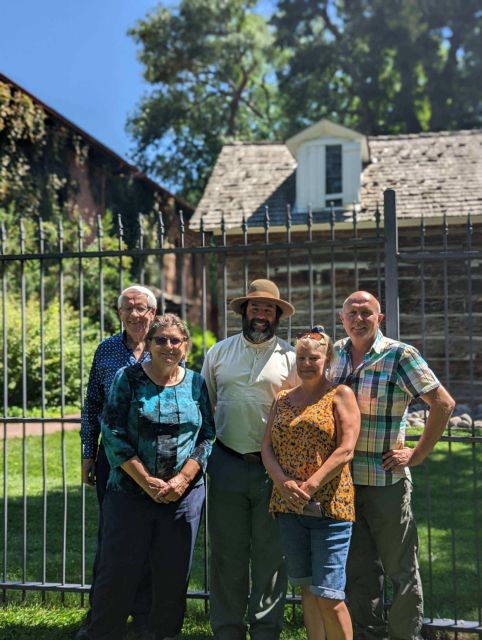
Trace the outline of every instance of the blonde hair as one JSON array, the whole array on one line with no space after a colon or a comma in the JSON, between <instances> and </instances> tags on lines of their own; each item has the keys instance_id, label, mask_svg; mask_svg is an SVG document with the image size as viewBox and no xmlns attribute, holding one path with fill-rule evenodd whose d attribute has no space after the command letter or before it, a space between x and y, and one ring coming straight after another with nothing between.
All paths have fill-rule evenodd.
<instances>
[{"instance_id":1,"label":"blonde hair","mask_svg":"<svg viewBox=\"0 0 482 640\"><path fill-rule=\"evenodd\" d=\"M295 346L297 352L299 347L301 346L319 349L323 347L325 351L326 360L326 364L330 363L333 356L333 343L329 335L324 332L320 332L321 338L319 340L310 336L310 333L308 333L297 340Z\"/></svg>"}]
</instances>

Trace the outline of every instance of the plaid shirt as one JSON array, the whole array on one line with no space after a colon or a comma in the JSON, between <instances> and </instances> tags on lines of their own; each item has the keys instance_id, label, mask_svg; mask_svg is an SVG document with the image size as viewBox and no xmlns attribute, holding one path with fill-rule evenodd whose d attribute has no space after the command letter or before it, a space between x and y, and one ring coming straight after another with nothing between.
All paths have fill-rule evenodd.
<instances>
[{"instance_id":1,"label":"plaid shirt","mask_svg":"<svg viewBox=\"0 0 482 640\"><path fill-rule=\"evenodd\" d=\"M361 414L361 431L356 446L353 462L353 479L355 484L363 485L382 486L390 485L405 477L411 478L408 467L395 471L387 472L382 469L382 454L389 450L404 447L408 407L412 398L417 398L440 386L440 383L421 355L414 347L385 337L379 330L375 340L359 366L353 371L351 356L351 341L348 337L335 343L335 354L329 376L334 383L344 383L351 387L356 395Z\"/></svg>"}]
</instances>

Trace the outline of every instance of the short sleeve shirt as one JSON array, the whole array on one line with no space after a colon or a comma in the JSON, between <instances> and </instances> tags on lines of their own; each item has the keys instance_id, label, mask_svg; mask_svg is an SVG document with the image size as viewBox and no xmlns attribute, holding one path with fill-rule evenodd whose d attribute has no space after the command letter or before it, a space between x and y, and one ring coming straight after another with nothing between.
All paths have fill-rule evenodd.
<instances>
[{"instance_id":1,"label":"short sleeve shirt","mask_svg":"<svg viewBox=\"0 0 482 640\"><path fill-rule=\"evenodd\" d=\"M276 336L264 343L254 344L249 341L241 334L236 334L214 345L208 352L201 372L205 379L215 415L217 437L227 446L240 453L256 452L260 449L272 403L280 390L292 388L300 383L296 371L296 358L294 348L288 343Z\"/></svg>"},{"instance_id":2,"label":"short sleeve shirt","mask_svg":"<svg viewBox=\"0 0 482 640\"><path fill-rule=\"evenodd\" d=\"M416 348L401 342L389 339L379 331L371 348L357 368L353 370L351 355L351 342L348 338L338 341L335 345L335 354L329 374L330 379L337 384L343 383L351 387L355 393L361 414L361 430L356 446L352 469L354 483L360 485L384 486L393 484L403 478L410 477L410 470L406 467L401 470L385 471L382 466L382 455L389 450L403 447L405 443L408 407L412 399L423 395L440 386L440 382Z\"/></svg>"}]
</instances>

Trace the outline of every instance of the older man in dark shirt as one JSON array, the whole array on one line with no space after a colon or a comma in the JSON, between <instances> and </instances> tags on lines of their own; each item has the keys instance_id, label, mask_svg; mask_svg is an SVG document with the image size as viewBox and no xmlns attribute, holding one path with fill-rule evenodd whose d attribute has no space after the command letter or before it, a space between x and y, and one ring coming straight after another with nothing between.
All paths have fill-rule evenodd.
<instances>
[{"instance_id":1,"label":"older man in dark shirt","mask_svg":"<svg viewBox=\"0 0 482 640\"><path fill-rule=\"evenodd\" d=\"M157 302L152 290L139 285L132 285L122 291L118 299L118 313L123 325L123 331L104 340L98 347L95 353L89 379L85 401L82 409L80 434L82 443L82 478L84 483L96 486L99 508L99 524L97 549L94 564L90 600L92 601L102 541L102 507L110 468L101 441L99 445L101 427L100 421L109 390L116 374L120 368L150 359L149 352L144 350L147 331L156 314ZM143 587L138 592L131 612L141 633L150 608L150 581L142 580ZM86 620L75 636L78 640L86 637L86 629L90 616L90 610Z\"/></svg>"}]
</instances>

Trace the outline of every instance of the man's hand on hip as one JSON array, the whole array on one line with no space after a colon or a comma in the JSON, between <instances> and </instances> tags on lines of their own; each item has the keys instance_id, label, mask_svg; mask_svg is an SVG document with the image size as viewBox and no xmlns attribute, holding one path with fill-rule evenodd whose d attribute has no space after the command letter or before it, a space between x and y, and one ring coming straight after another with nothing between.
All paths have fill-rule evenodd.
<instances>
[{"instance_id":1,"label":"man's hand on hip","mask_svg":"<svg viewBox=\"0 0 482 640\"><path fill-rule=\"evenodd\" d=\"M382 455L383 462L382 466L385 471L393 471L400 470L405 467L412 466L410 464L414 449L410 447L404 447L397 449L392 449Z\"/></svg>"}]
</instances>

